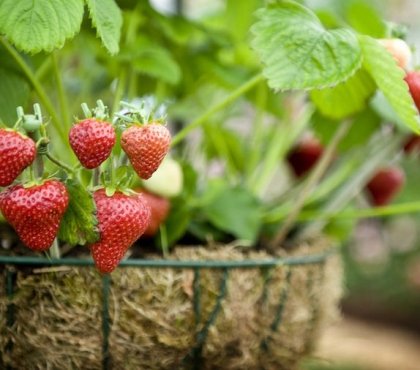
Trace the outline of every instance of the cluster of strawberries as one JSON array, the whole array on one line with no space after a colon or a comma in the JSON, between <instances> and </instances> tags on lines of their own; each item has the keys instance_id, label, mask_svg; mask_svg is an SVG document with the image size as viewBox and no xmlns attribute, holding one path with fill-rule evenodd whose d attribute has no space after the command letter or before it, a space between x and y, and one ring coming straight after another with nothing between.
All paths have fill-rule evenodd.
<instances>
[{"instance_id":1,"label":"cluster of strawberries","mask_svg":"<svg viewBox=\"0 0 420 370\"><path fill-rule=\"evenodd\" d=\"M405 182L405 174L402 168L397 165L389 165L378 170L366 185L366 190L373 205L376 206L383 206L391 202L394 197L402 188ZM408 85L408 89L418 110L420 111L420 71L417 70L409 71L412 56L411 51L406 42L400 39L381 39L379 41L388 51L394 58L399 67L406 71L405 81ZM289 154L287 160L293 171L296 176L300 177L306 174L317 162L324 152L324 148L320 142L314 137L307 137L300 141ZM420 153L420 136L413 134L408 137L403 149L405 153Z\"/></svg>"},{"instance_id":2,"label":"cluster of strawberries","mask_svg":"<svg viewBox=\"0 0 420 370\"><path fill-rule=\"evenodd\" d=\"M0 195L0 210L26 246L35 251L45 251L51 247L57 235L61 220L69 204L69 195L65 185L57 179L48 179L40 182L34 181L23 184L12 185L24 169L32 165L37 155L37 147L35 141L23 134L12 129L0 129L0 186L7 187ZM89 246L98 271L108 273L114 270L130 246L144 233L153 234L159 226L156 217L151 217L151 209L157 209L158 218L164 217L168 210L167 205L157 204L156 197L146 193L126 193L118 190L109 195L103 187L93 192L99 231L99 240ZM171 139L170 131L158 121L144 124L134 123L122 133L120 143L139 178L149 179L160 165L169 150ZM80 121L73 126L69 134L69 143L80 162L86 169L96 169L109 157L116 142L116 133L112 124L98 118L89 118Z\"/></svg>"}]
</instances>

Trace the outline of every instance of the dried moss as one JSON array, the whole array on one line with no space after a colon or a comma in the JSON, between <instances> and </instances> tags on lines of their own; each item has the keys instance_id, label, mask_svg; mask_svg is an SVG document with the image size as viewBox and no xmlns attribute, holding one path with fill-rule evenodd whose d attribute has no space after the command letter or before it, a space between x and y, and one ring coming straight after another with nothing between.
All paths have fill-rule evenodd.
<instances>
[{"instance_id":1,"label":"dried moss","mask_svg":"<svg viewBox=\"0 0 420 370\"><path fill-rule=\"evenodd\" d=\"M270 271L263 271L258 268L230 270L226 285L226 297L221 301L220 311L210 328L202 350L201 369L292 369L300 358L310 351L320 328L336 316L337 301L340 295L340 270L335 256L323 265L292 267L289 281L287 281L288 267L279 267ZM189 270L124 268L116 270L112 275L110 306L111 321L110 350L112 369L190 369L192 350L196 347L197 333L202 330L215 306L224 271L201 269L201 318L197 326L193 306L193 272ZM0 305L0 348L4 362L16 368L33 369L101 369L101 343L101 276L91 268L63 268L53 271L40 269L31 274L18 273L17 290L14 300L16 307L16 321L12 328L5 328L4 314L7 301L2 291ZM178 248L173 258L196 260L206 259L229 260L270 258L264 253L253 252L247 256L233 248ZM277 330L271 330L285 293L287 297ZM293 253L302 254L322 249L322 246L303 246ZM4 350L10 338L14 344L11 353Z\"/></svg>"}]
</instances>

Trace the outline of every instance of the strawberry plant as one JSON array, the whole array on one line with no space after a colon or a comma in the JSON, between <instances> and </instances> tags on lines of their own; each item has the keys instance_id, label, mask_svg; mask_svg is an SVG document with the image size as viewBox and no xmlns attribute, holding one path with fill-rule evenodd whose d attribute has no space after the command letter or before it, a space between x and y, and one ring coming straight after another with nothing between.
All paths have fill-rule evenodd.
<instances>
[{"instance_id":1,"label":"strawberry plant","mask_svg":"<svg viewBox=\"0 0 420 370\"><path fill-rule=\"evenodd\" d=\"M5 291L11 299L14 286L21 290L11 301L0 300L0 323L12 337L0 336L0 351L18 359L19 367L72 368L98 368L97 333L98 297L102 297L103 365L107 368L111 343L116 368L179 368L191 360L195 366L226 368L294 368L297 358L309 352L324 317L329 318L338 299L339 277L329 273L332 245L340 245L351 233L358 219L419 211L420 204L397 196L405 183L404 158L416 161L416 140L420 134L416 54L403 27L384 20L371 1L224 0L206 7L199 2L188 2L199 11L193 14L179 9L165 10L155 1L115 0L1 0L0 5L0 156L1 264L26 264L29 259L49 274L17 273L18 284L13 285L13 271L7 267ZM28 296L48 309L48 319L36 317L47 311L26 309ZM19 363L21 353L40 357L39 363ZM60 271L64 264L95 266L97 270L72 268ZM118 320L118 332L110 335L110 313ZM118 266L159 267L150 272L141 268L116 270ZM38 331L38 322L54 326ZM26 337L29 331L37 334L36 339ZM298 275L291 267L301 265ZM110 281L120 289L110 290Z\"/></svg>"},{"instance_id":2,"label":"strawberry plant","mask_svg":"<svg viewBox=\"0 0 420 370\"><path fill-rule=\"evenodd\" d=\"M333 10L288 0L268 2L255 0L244 6L230 0L214 17L191 18L181 15L166 15L147 2L75 0L71 2L42 0L36 2L3 0L0 5L0 75L2 79L0 109L0 165L1 207L4 218L13 226L24 244L36 250L50 250L55 258L63 251L82 254L90 249L101 272L111 272L134 243L167 251L178 243L237 242L244 246L276 250L286 242L290 244L332 231L340 219L378 216L401 212L404 206L386 205L402 185L401 176L391 184L375 174L389 162L397 162L408 138L420 132L416 79L411 52L398 27L381 19L373 6L344 2ZM158 205L149 224L148 198ZM365 11L372 16L364 25L355 19ZM25 114L22 107L27 111L35 103L33 114ZM154 239L138 239L145 232ZM378 186L384 196L375 196ZM48 198L48 208L40 207ZM145 195L139 197L133 188Z\"/></svg>"}]
</instances>

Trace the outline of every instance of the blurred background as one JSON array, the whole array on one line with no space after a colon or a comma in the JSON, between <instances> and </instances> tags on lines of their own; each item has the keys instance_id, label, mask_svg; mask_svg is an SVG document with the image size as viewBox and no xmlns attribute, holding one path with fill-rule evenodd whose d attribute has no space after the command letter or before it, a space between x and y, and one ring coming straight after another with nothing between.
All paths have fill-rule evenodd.
<instances>
[{"instance_id":1,"label":"blurred background","mask_svg":"<svg viewBox=\"0 0 420 370\"><path fill-rule=\"evenodd\" d=\"M315 359L309 359L302 365L304 370L338 369L349 370L420 370L420 214L411 214L383 219L369 219L359 222L349 240L343 245L342 252L345 269L345 296L342 303L343 319L325 333L319 345ZM354 23L359 23L361 27L370 22L375 14L391 22L398 23L406 34L406 39L413 51L414 63L416 67L420 66L420 0L308 0L303 2L322 14L328 14L329 9L343 7L343 3L353 3L347 9L353 9ZM216 13L225 5L223 0L153 0L152 2L157 9L166 13L182 12L192 18ZM401 161L407 176L407 181L404 189L394 201L395 203L413 201L419 198L418 185L420 181L420 159L418 153L414 153Z\"/></svg>"}]
</instances>

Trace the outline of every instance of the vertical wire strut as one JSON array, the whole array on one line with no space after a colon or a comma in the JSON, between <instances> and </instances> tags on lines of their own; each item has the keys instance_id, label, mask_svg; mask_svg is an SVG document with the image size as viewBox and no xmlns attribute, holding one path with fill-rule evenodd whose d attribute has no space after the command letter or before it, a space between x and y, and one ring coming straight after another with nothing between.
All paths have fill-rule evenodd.
<instances>
[{"instance_id":1,"label":"vertical wire strut","mask_svg":"<svg viewBox=\"0 0 420 370\"><path fill-rule=\"evenodd\" d=\"M102 366L103 370L107 370L110 369L110 360L109 345L110 325L109 302L110 289L111 283L111 278L110 274L105 274L102 278L102 333L103 337L102 346Z\"/></svg>"},{"instance_id":2,"label":"vertical wire strut","mask_svg":"<svg viewBox=\"0 0 420 370\"><path fill-rule=\"evenodd\" d=\"M284 310L287 302L289 291L290 283L292 276L292 269L289 267L287 267L285 282L283 286L280 294L279 301L277 308L275 312L274 318L270 326L271 332L276 332L280 326L282 321ZM268 351L268 345L271 339L269 335L262 340L260 346L263 351Z\"/></svg>"}]
</instances>

